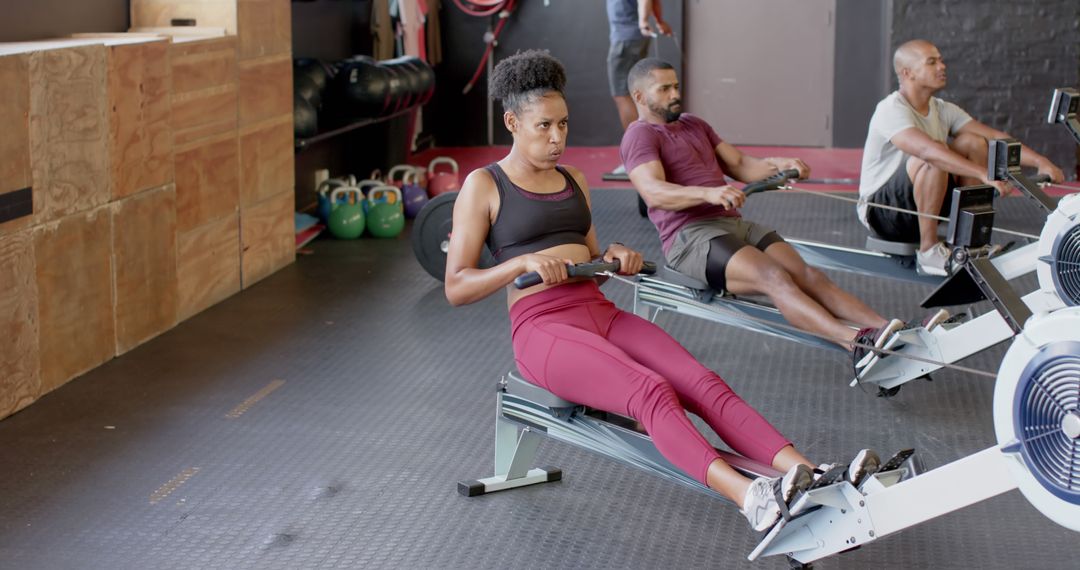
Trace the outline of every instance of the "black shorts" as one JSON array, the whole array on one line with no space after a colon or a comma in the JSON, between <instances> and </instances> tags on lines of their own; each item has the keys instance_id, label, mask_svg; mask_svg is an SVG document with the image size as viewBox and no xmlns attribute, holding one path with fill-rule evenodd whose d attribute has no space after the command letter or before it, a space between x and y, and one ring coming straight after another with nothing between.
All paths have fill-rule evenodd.
<instances>
[{"instance_id":1,"label":"black shorts","mask_svg":"<svg viewBox=\"0 0 1080 570\"><path fill-rule=\"evenodd\" d=\"M917 216L889 209L870 206L867 211L867 223L874 234L887 240L908 243L920 243L920 234ZM914 198L913 184L908 175L905 160L891 177L875 192L867 198L867 203L884 205L916 212L917 208ZM948 216L950 210L952 191L959 184L950 173L948 183L948 190L943 201L939 215Z\"/></svg>"},{"instance_id":2,"label":"black shorts","mask_svg":"<svg viewBox=\"0 0 1080 570\"><path fill-rule=\"evenodd\" d=\"M627 81L628 74L633 65L647 56L650 43L649 38L643 37L639 39L614 42L610 44L607 62L607 67L609 83L609 89L612 96L630 96Z\"/></svg>"}]
</instances>

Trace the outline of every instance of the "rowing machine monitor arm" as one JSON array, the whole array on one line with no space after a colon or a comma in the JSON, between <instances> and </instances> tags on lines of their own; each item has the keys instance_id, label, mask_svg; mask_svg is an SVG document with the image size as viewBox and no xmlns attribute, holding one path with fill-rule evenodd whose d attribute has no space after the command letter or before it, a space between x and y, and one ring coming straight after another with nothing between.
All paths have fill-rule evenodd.
<instances>
[{"instance_id":1,"label":"rowing machine monitor arm","mask_svg":"<svg viewBox=\"0 0 1080 570\"><path fill-rule=\"evenodd\" d=\"M968 304L984 299L988 299L1015 332L1022 330L1024 322L1031 316L1032 312L989 259L989 246L994 214L993 206L994 188L988 185L954 188L950 210L949 241L953 247L950 262L953 267L952 274L921 303L924 308Z\"/></svg>"},{"instance_id":2,"label":"rowing machine monitor arm","mask_svg":"<svg viewBox=\"0 0 1080 570\"><path fill-rule=\"evenodd\" d=\"M988 142L988 178L997 181L1010 181L1049 213L1057 207L1058 201L1044 193L1039 184L1050 182L1049 175L1038 175L1034 179L1030 179L1021 172L1021 155L1022 147L1020 142L1014 139L995 139Z\"/></svg>"},{"instance_id":3,"label":"rowing machine monitor arm","mask_svg":"<svg viewBox=\"0 0 1080 570\"><path fill-rule=\"evenodd\" d=\"M1080 93L1076 89L1064 88L1054 89L1049 115L1047 122L1053 124L1059 123L1065 125L1076 140L1080 145L1080 121L1076 118L1080 110Z\"/></svg>"}]
</instances>

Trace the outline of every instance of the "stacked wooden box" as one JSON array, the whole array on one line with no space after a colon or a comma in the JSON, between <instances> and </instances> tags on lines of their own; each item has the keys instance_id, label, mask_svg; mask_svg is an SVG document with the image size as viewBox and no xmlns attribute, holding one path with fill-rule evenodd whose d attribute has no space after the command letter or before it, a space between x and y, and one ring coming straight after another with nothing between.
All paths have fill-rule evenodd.
<instances>
[{"instance_id":1,"label":"stacked wooden box","mask_svg":"<svg viewBox=\"0 0 1080 570\"><path fill-rule=\"evenodd\" d=\"M0 45L0 79L6 87L0 98L0 213L33 212L0 224L0 418L18 410L71 379L131 349L291 262L294 256L291 73L288 0L233 0L236 36L199 38L183 34L168 37L125 34ZM133 18L140 7L185 3L132 1ZM226 3L211 0L187 3L207 8Z\"/></svg>"},{"instance_id":2,"label":"stacked wooden box","mask_svg":"<svg viewBox=\"0 0 1080 570\"><path fill-rule=\"evenodd\" d=\"M198 27L216 27L235 37L237 99L236 134L238 142L236 150L238 195L217 197L224 202L230 200L239 208L241 285L247 287L292 261L295 250L291 222L294 205L294 175L292 109L291 21L289 0L131 0L131 21L134 30L154 30L181 22ZM188 191L180 173L179 151L177 191L182 204L185 196L193 193L191 226L181 221L181 232L190 232L189 242L209 243L226 228L224 220L216 215L224 211L224 204L207 204L215 198L205 192ZM222 154L226 134L215 132L219 138L178 143L193 152L208 152L208 145L217 145L213 154L219 157L219 174L231 167L229 154ZM183 72L180 67L194 71L215 55L196 55L197 48L184 55L191 61L191 66L174 64L174 75ZM209 299L193 299L188 304L196 313ZM184 128L177 119L175 126L179 131ZM205 251L202 245L190 249ZM226 292L224 279L221 292Z\"/></svg>"},{"instance_id":3,"label":"stacked wooden box","mask_svg":"<svg viewBox=\"0 0 1080 570\"><path fill-rule=\"evenodd\" d=\"M0 417L17 410L74 377L176 325L175 228L172 145L169 130L168 41L162 38L124 38L103 40L63 40L0 45L0 71L7 89L0 113L5 134L0 156L0 194L32 193L32 214L0 223L0 373Z\"/></svg>"}]
</instances>

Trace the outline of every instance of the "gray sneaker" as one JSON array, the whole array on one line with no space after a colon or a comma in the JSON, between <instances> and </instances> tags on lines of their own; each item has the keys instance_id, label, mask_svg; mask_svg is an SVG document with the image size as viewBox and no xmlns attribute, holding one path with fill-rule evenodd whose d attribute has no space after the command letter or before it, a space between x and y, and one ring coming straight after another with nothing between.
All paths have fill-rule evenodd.
<instances>
[{"instance_id":1,"label":"gray sneaker","mask_svg":"<svg viewBox=\"0 0 1080 570\"><path fill-rule=\"evenodd\" d=\"M921 251L917 252L916 257L917 272L921 275L934 276L948 276L948 261L950 257L950 252L943 242L939 242L925 251Z\"/></svg>"}]
</instances>

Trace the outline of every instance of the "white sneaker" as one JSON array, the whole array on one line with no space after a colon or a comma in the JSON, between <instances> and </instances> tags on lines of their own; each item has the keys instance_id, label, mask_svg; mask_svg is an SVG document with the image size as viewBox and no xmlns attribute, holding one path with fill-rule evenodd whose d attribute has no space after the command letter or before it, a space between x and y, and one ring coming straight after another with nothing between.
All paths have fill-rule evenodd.
<instances>
[{"instance_id":1,"label":"white sneaker","mask_svg":"<svg viewBox=\"0 0 1080 570\"><path fill-rule=\"evenodd\" d=\"M780 516L780 508L777 501L778 497L786 504L790 502L797 492L808 487L813 481L812 471L809 467L800 464L792 467L784 476L772 479L760 477L753 480L746 493L741 511L756 532L761 532L767 530L774 525Z\"/></svg>"},{"instance_id":2,"label":"white sneaker","mask_svg":"<svg viewBox=\"0 0 1080 570\"><path fill-rule=\"evenodd\" d=\"M943 242L939 242L925 251L921 251L917 252L916 257L917 272L921 275L936 276L948 276L947 264L951 254L949 250Z\"/></svg>"},{"instance_id":3,"label":"white sneaker","mask_svg":"<svg viewBox=\"0 0 1080 570\"><path fill-rule=\"evenodd\" d=\"M759 532L767 530L779 519L780 513L779 507L776 501L772 480L764 477L759 477L752 481L744 496L743 507L740 511L747 519L754 531Z\"/></svg>"},{"instance_id":4,"label":"white sneaker","mask_svg":"<svg viewBox=\"0 0 1080 570\"><path fill-rule=\"evenodd\" d=\"M849 465L847 475L848 481L857 488L861 485L867 475L875 473L880 467L881 461L878 455L872 449L862 449L857 454L853 460Z\"/></svg>"},{"instance_id":5,"label":"white sneaker","mask_svg":"<svg viewBox=\"0 0 1080 570\"><path fill-rule=\"evenodd\" d=\"M878 471L881 465L881 461L878 455L871 449L862 449L857 454L853 460L848 466L845 475L846 480L857 487L864 481L865 477ZM815 480L825 473L838 465L835 463L825 463L818 466L814 475Z\"/></svg>"},{"instance_id":6,"label":"white sneaker","mask_svg":"<svg viewBox=\"0 0 1080 570\"><path fill-rule=\"evenodd\" d=\"M611 174L616 175L623 175L627 174L625 166L623 164L619 164L618 166L611 171Z\"/></svg>"}]
</instances>

